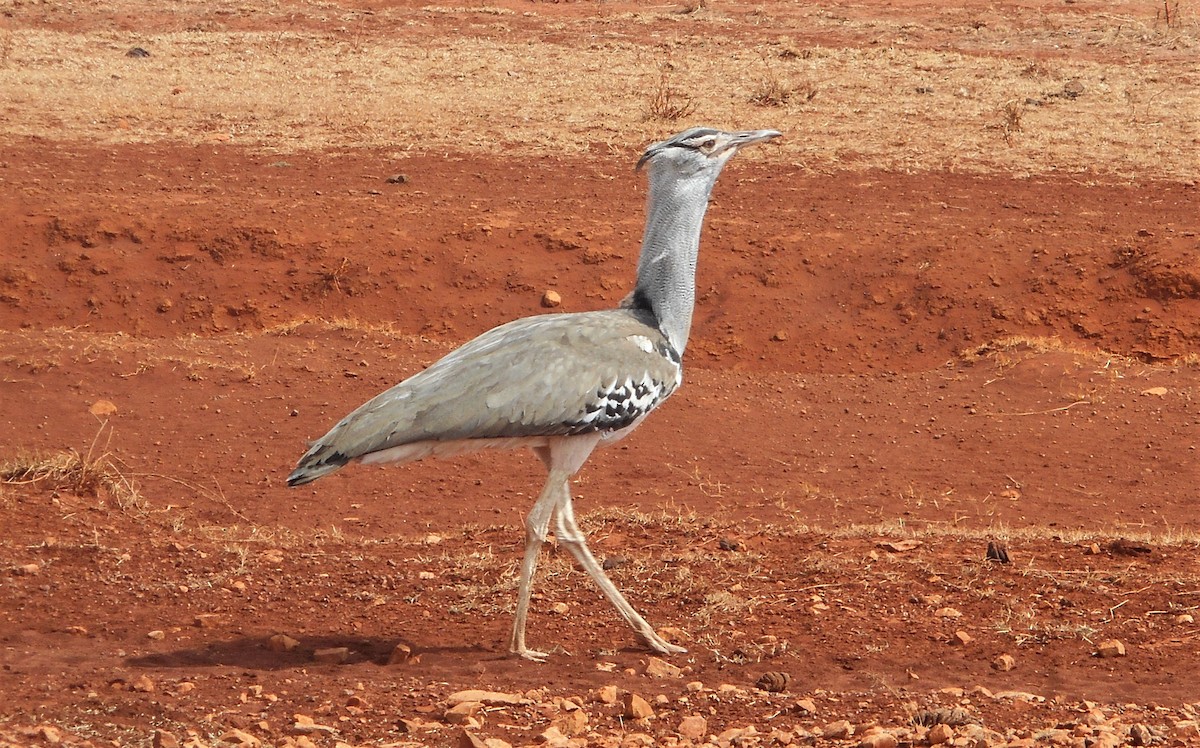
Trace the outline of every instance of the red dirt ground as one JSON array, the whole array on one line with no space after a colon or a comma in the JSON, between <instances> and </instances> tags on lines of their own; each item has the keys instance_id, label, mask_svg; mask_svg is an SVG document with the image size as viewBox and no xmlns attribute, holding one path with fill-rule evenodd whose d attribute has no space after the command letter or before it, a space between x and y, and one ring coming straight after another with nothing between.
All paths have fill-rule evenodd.
<instances>
[{"instance_id":1,"label":"red dirt ground","mask_svg":"<svg viewBox=\"0 0 1200 748\"><path fill-rule=\"evenodd\" d=\"M268 156L225 144L98 145L12 138L0 146L0 235L0 458L71 450L110 463L137 486L141 499L123 507L115 489L1 485L0 740L149 744L154 729L212 744L235 728L274 744L296 741L295 713L337 728L309 735L315 743L459 745L462 729L442 724L440 700L462 687L531 692L532 704L496 711L470 731L524 745L567 712L561 697L586 702L589 742L676 741L680 717L703 713L710 733L755 724L761 743L821 743L816 731L845 718L862 733L875 723L918 745L926 732L909 724L920 710L957 707L993 732L984 746L1030 738L1043 728L1100 736L1093 708L1121 730L1145 722L1163 744L1190 745L1200 632L1190 617L1200 604L1196 450L1200 431L1200 201L1195 184L872 171L813 172L738 156L718 183L703 242L697 312L684 388L631 438L591 459L574 490L598 555L614 560L614 577L654 624L678 628L691 653L670 660L686 672L660 680L643 674L648 656L568 560L553 550L538 582L530 643L555 653L545 666L505 657L522 517L540 487L540 468L530 455L487 454L396 469L358 469L291 491L283 480L306 443L352 407L498 322L538 312L546 288L560 292L566 311L609 307L629 289L642 222L643 177L630 169L641 144L573 159L414 156L399 161L366 149ZM610 683L656 701L656 718L636 724L592 694ZM782 695L753 688L766 670L791 676ZM1005 542L1012 564L984 561L988 539ZM348 647L343 664L314 663L315 649ZM1104 639L1122 640L1127 657L1095 657ZM404 664L385 665L397 641L418 655ZM300 641L292 652L265 646L279 632ZM1006 652L1018 663L1010 673L991 667ZM100 418L88 409L103 399L116 411ZM570 14L577 4L537 7Z\"/></svg>"}]
</instances>

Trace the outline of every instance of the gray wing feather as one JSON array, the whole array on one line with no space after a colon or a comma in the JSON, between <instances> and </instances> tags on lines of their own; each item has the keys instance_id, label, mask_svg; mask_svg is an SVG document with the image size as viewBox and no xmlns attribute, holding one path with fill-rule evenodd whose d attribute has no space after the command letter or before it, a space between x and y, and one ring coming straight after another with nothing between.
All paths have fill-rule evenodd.
<instances>
[{"instance_id":1,"label":"gray wing feather","mask_svg":"<svg viewBox=\"0 0 1200 748\"><path fill-rule=\"evenodd\" d=\"M415 442L569 434L627 425L666 398L679 383L678 359L671 359L664 336L625 309L600 312L546 315L521 319L490 330L452 352L423 371L385 391L349 414L311 447L288 480L293 485L311 480L363 455ZM654 383L654 387L638 387L638 406L614 407L607 398L624 383Z\"/></svg>"}]
</instances>

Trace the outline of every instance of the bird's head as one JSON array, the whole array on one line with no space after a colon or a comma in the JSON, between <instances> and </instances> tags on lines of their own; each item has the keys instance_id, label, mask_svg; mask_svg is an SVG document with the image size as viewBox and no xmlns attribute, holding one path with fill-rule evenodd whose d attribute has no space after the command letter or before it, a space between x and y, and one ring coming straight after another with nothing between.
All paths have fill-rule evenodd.
<instances>
[{"instance_id":1,"label":"bird's head","mask_svg":"<svg viewBox=\"0 0 1200 748\"><path fill-rule=\"evenodd\" d=\"M781 132L773 130L763 130L728 132L706 127L694 127L648 147L637 164L637 170L649 162L652 169L665 168L673 170L681 177L710 172L714 177L740 147L780 136Z\"/></svg>"}]
</instances>

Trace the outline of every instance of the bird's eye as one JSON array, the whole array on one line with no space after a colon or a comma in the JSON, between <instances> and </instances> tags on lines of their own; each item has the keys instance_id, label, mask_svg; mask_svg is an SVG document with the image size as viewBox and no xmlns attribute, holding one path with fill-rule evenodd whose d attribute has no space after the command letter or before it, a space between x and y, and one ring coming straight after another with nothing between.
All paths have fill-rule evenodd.
<instances>
[{"instance_id":1,"label":"bird's eye","mask_svg":"<svg viewBox=\"0 0 1200 748\"><path fill-rule=\"evenodd\" d=\"M701 143L700 148L701 150L708 151L714 148L716 144L716 140L713 138L708 138Z\"/></svg>"}]
</instances>

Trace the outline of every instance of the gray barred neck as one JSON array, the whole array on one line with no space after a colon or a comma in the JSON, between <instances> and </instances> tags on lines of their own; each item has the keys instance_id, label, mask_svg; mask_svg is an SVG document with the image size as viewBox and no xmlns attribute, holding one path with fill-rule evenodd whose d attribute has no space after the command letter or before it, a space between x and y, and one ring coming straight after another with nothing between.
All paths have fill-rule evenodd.
<instances>
[{"instance_id":1,"label":"gray barred neck","mask_svg":"<svg viewBox=\"0 0 1200 748\"><path fill-rule=\"evenodd\" d=\"M702 224L715 178L673 178L652 172L645 233L643 239L635 289L626 302L627 306L644 309L652 315L658 328L681 357L689 339L695 296L695 277Z\"/></svg>"}]
</instances>

